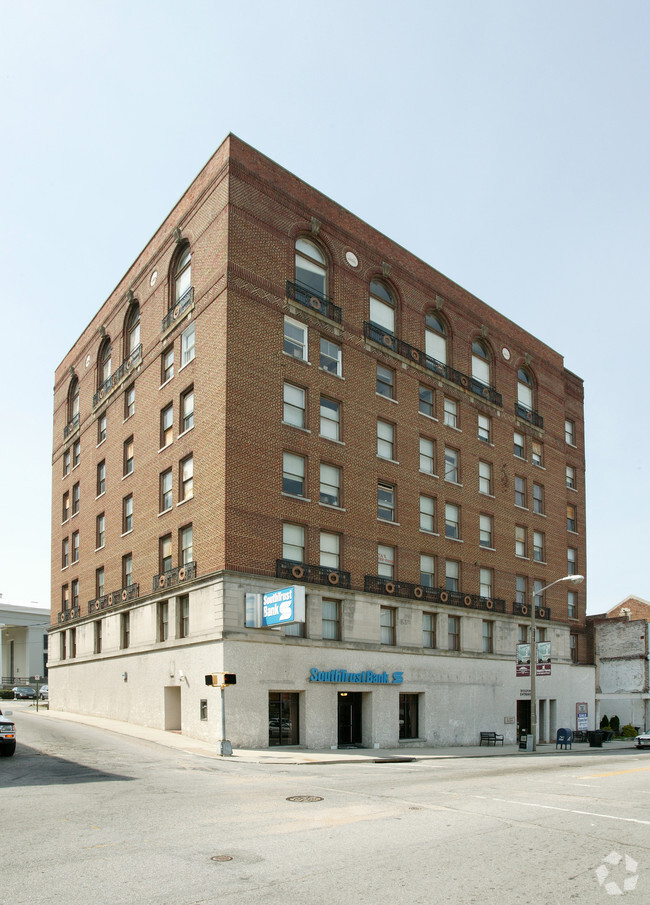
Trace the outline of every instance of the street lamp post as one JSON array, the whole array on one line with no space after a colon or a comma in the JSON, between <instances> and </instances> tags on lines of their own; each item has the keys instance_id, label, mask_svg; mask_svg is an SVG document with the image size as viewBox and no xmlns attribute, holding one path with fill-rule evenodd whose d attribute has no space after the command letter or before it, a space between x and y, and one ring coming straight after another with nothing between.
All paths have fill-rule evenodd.
<instances>
[{"instance_id":1,"label":"street lamp post","mask_svg":"<svg viewBox=\"0 0 650 905\"><path fill-rule=\"evenodd\" d=\"M566 582L577 585L584 581L584 576L578 574L565 576L556 580L545 586L538 591L532 590L531 597L530 638L530 646L531 650L530 663L531 707L531 719L532 751L536 752L537 732L536 695L536 674L537 662L536 639L536 603L535 598L539 596L545 591L559 583Z\"/></svg>"}]
</instances>

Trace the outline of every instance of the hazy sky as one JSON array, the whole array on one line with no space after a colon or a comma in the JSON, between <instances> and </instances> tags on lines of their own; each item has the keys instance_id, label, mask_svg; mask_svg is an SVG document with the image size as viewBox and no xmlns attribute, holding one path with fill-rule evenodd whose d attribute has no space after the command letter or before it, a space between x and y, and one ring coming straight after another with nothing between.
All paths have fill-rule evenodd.
<instances>
[{"instance_id":1,"label":"hazy sky","mask_svg":"<svg viewBox=\"0 0 650 905\"><path fill-rule=\"evenodd\" d=\"M272 0L235 5L215 0L83 0L0 2L0 238L5 352L0 358L1 460L0 589L6 599L49 601L53 370L208 158L231 131L374 226L563 354L566 366L584 379L586 398L589 612L601 612L633 593L648 599L649 425L645 374L649 344L648 275L650 228L650 4L645 0L390 0L330 0L323 4Z\"/></svg>"}]
</instances>

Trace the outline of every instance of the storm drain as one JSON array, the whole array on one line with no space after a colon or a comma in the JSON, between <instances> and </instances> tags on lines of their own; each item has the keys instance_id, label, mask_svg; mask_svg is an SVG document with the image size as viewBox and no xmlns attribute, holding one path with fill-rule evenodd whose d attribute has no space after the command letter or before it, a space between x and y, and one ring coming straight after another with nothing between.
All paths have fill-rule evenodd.
<instances>
[{"instance_id":1,"label":"storm drain","mask_svg":"<svg viewBox=\"0 0 650 905\"><path fill-rule=\"evenodd\" d=\"M216 862L227 862L233 860L232 856L226 855L214 855L216 856L211 856L210 860Z\"/></svg>"},{"instance_id":2,"label":"storm drain","mask_svg":"<svg viewBox=\"0 0 650 905\"><path fill-rule=\"evenodd\" d=\"M296 802L318 802L324 800L322 797L316 796L298 795L296 796L291 796L286 799L287 801Z\"/></svg>"}]
</instances>

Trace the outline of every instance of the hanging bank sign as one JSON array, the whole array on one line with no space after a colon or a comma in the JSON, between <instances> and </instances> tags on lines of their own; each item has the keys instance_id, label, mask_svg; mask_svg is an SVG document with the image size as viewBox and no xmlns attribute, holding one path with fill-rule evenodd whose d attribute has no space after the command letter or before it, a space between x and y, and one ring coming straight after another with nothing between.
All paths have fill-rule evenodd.
<instances>
[{"instance_id":1,"label":"hanging bank sign","mask_svg":"<svg viewBox=\"0 0 650 905\"><path fill-rule=\"evenodd\" d=\"M250 627L278 627L288 624L305 621L305 588L301 586L292 586L260 594L246 593L246 625Z\"/></svg>"}]
</instances>

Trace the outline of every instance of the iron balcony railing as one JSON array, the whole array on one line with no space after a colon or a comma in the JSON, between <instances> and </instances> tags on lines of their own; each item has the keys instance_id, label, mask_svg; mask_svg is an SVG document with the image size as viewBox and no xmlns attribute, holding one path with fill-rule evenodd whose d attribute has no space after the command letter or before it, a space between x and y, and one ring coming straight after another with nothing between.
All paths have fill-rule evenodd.
<instances>
[{"instance_id":1,"label":"iron balcony railing","mask_svg":"<svg viewBox=\"0 0 650 905\"><path fill-rule=\"evenodd\" d=\"M364 337L384 347L459 386L502 408L502 396L493 388L429 356L424 352L400 339L393 334L372 323L364 322Z\"/></svg>"},{"instance_id":2,"label":"iron balcony railing","mask_svg":"<svg viewBox=\"0 0 650 905\"><path fill-rule=\"evenodd\" d=\"M95 394L93 398L93 407L97 406L112 390L120 384L131 371L136 366L141 362L142 356L142 344L139 344L133 352L125 359L117 370L106 380Z\"/></svg>"},{"instance_id":3,"label":"iron balcony railing","mask_svg":"<svg viewBox=\"0 0 650 905\"><path fill-rule=\"evenodd\" d=\"M530 617L531 611L531 607L529 603L524 603L516 600L513 604L513 613L519 616ZM541 619L550 620L551 616L551 610L547 606L538 604L536 607L536 618Z\"/></svg>"},{"instance_id":4,"label":"iron balcony railing","mask_svg":"<svg viewBox=\"0 0 650 905\"><path fill-rule=\"evenodd\" d=\"M161 332L163 333L194 303L194 290L191 286L168 312L162 321L162 327Z\"/></svg>"},{"instance_id":5,"label":"iron balcony railing","mask_svg":"<svg viewBox=\"0 0 650 905\"><path fill-rule=\"evenodd\" d=\"M543 429L544 425L543 417L538 413L530 409L518 402L515 402L515 413L518 418L526 421L536 427Z\"/></svg>"},{"instance_id":6,"label":"iron balcony railing","mask_svg":"<svg viewBox=\"0 0 650 905\"><path fill-rule=\"evenodd\" d=\"M439 603L501 613L506 613L505 600L480 596L459 591L451 591L444 588L434 588L390 579L380 576L366 575L364 581L364 588L365 592L385 594L389 596L408 598L431 603Z\"/></svg>"},{"instance_id":7,"label":"iron balcony railing","mask_svg":"<svg viewBox=\"0 0 650 905\"><path fill-rule=\"evenodd\" d=\"M197 573L197 566L196 562L188 562L183 565L153 576L153 592L164 589L171 588L195 578Z\"/></svg>"},{"instance_id":8,"label":"iron balcony railing","mask_svg":"<svg viewBox=\"0 0 650 905\"><path fill-rule=\"evenodd\" d=\"M341 308L337 306L326 296L322 295L299 283L288 281L286 283L286 292L287 298L291 299L304 306L309 308L338 323L342 323L342 312Z\"/></svg>"},{"instance_id":9,"label":"iron balcony railing","mask_svg":"<svg viewBox=\"0 0 650 905\"><path fill-rule=\"evenodd\" d=\"M88 614L94 612L122 604L130 601L139 597L139 584L134 583L110 593L93 599L88 602Z\"/></svg>"},{"instance_id":10,"label":"iron balcony railing","mask_svg":"<svg viewBox=\"0 0 650 905\"><path fill-rule=\"evenodd\" d=\"M283 559L277 559L276 564L276 577L287 580L321 584L350 589L350 573L345 571Z\"/></svg>"},{"instance_id":11,"label":"iron balcony railing","mask_svg":"<svg viewBox=\"0 0 650 905\"><path fill-rule=\"evenodd\" d=\"M65 426L63 430L63 436L64 440L66 439L79 427L80 419L79 413L77 413Z\"/></svg>"},{"instance_id":12,"label":"iron balcony railing","mask_svg":"<svg viewBox=\"0 0 650 905\"><path fill-rule=\"evenodd\" d=\"M79 617L80 613L80 609L77 605L68 609L62 611L58 613L57 620L59 624L64 623L70 621Z\"/></svg>"}]
</instances>

